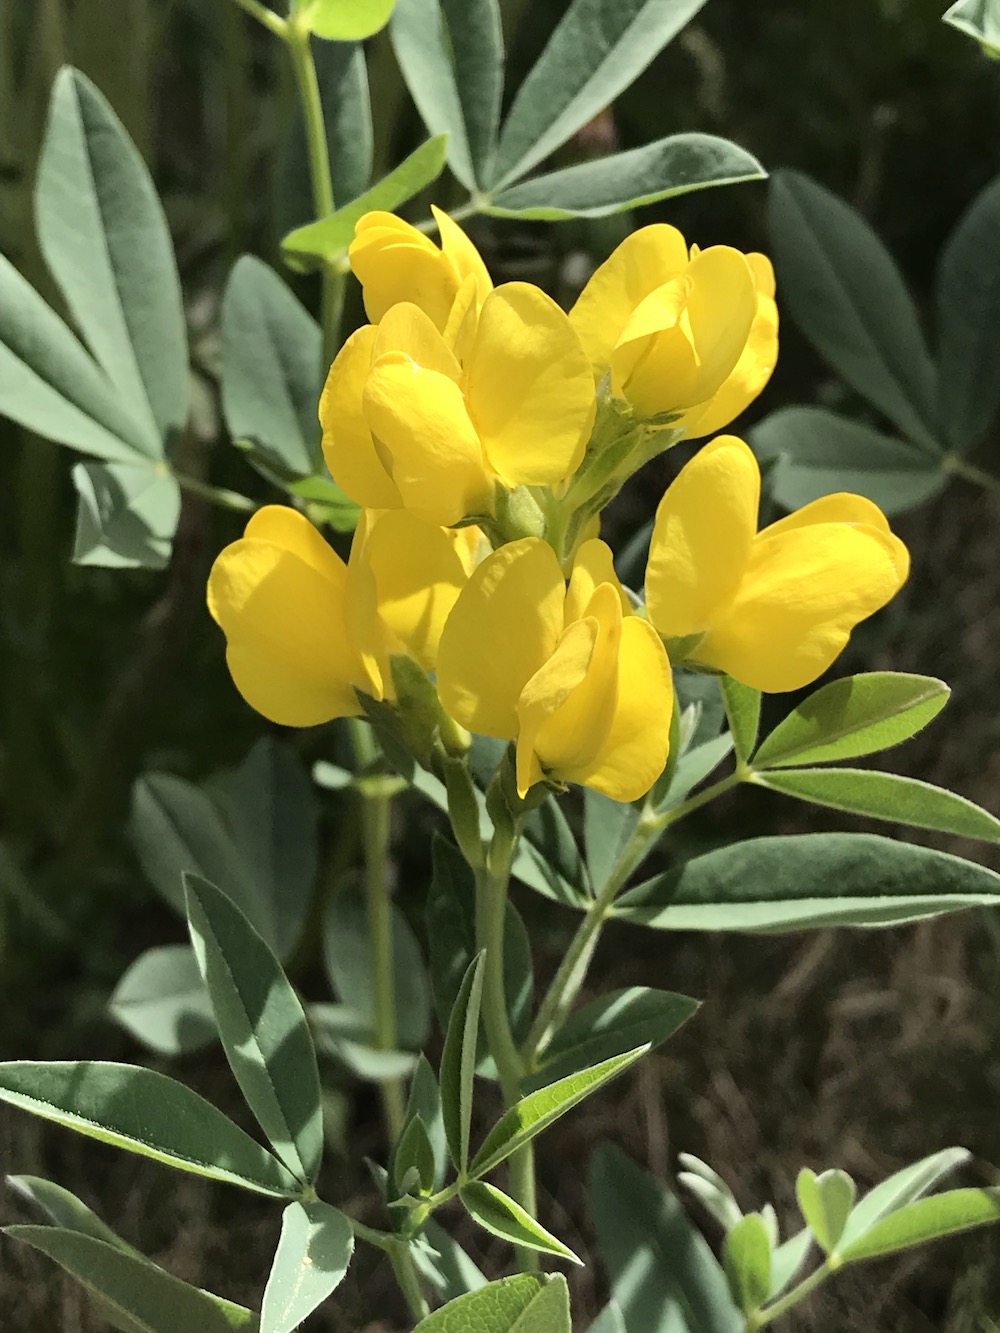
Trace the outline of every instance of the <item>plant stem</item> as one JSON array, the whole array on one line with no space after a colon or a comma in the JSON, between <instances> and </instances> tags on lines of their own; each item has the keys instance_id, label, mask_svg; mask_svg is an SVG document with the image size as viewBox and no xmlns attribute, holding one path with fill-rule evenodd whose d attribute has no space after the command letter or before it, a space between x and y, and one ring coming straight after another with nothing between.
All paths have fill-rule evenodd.
<instances>
[{"instance_id":1,"label":"plant stem","mask_svg":"<svg viewBox=\"0 0 1000 1333\"><path fill-rule=\"evenodd\" d=\"M259 508L258 504L248 497L228 489L216 487L196 477L173 470L172 474L180 488L224 508L238 512L253 513Z\"/></svg>"},{"instance_id":2,"label":"plant stem","mask_svg":"<svg viewBox=\"0 0 1000 1333\"><path fill-rule=\"evenodd\" d=\"M966 460L957 454L945 454L942 465L948 472L980 486L984 490L993 495L1000 494L1000 478L996 477Z\"/></svg>"},{"instance_id":3,"label":"plant stem","mask_svg":"<svg viewBox=\"0 0 1000 1333\"><path fill-rule=\"evenodd\" d=\"M830 1255L826 1261L772 1305L764 1308L749 1316L746 1325L747 1333L754 1333L791 1309L818 1287L841 1265L837 1255Z\"/></svg>"},{"instance_id":4,"label":"plant stem","mask_svg":"<svg viewBox=\"0 0 1000 1333\"><path fill-rule=\"evenodd\" d=\"M420 1287L418 1275L408 1246L404 1242L391 1246L388 1251L395 1275L406 1300L412 1317L419 1322L429 1314L429 1307Z\"/></svg>"},{"instance_id":5,"label":"plant stem","mask_svg":"<svg viewBox=\"0 0 1000 1333\"><path fill-rule=\"evenodd\" d=\"M284 38L286 34L287 22L268 8L258 0L234 0L237 4L275 35Z\"/></svg>"}]
</instances>

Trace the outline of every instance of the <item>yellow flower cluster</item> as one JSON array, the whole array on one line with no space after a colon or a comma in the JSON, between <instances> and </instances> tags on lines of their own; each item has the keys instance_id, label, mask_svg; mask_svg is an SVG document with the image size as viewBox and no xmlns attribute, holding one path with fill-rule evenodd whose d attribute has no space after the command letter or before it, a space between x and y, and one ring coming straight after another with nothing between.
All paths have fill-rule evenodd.
<instances>
[{"instance_id":1,"label":"yellow flower cluster","mask_svg":"<svg viewBox=\"0 0 1000 1333\"><path fill-rule=\"evenodd\" d=\"M647 226L628 238L594 274L569 315L530 283L493 284L478 252L450 217L434 209L441 245L389 213L362 217L349 253L370 321L350 337L332 365L320 405L324 454L333 477L364 509L346 565L300 512L280 506L264 507L214 563L208 605L227 638L227 660L237 688L254 708L280 724L303 726L362 712L357 693L396 703L392 658L407 655L434 679L441 710L463 728L514 742L518 793L542 781L585 784L622 802L640 798L666 764L674 702L670 660L722 672L763 691L784 691L807 685L831 664L858 623L890 600L908 575L908 555L876 506L856 495L831 495L757 532L760 470L746 443L723 435L701 448L666 491L656 513L643 604L635 604L616 578L611 549L596 536L597 512L621 466L601 458L611 448L629 471L659 448L649 441L699 438L723 428L763 389L777 358L777 320L772 269L766 258L719 245L699 252L671 226Z\"/></svg>"}]
</instances>

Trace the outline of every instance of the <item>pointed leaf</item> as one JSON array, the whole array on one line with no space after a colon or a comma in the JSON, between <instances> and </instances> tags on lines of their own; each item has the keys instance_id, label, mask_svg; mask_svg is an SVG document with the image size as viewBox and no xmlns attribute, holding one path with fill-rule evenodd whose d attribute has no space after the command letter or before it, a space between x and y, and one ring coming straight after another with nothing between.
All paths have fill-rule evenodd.
<instances>
[{"instance_id":1,"label":"pointed leaf","mask_svg":"<svg viewBox=\"0 0 1000 1333\"><path fill-rule=\"evenodd\" d=\"M772 1280L769 1298L773 1299L786 1289L801 1269L813 1245L812 1231L807 1227L777 1247L772 1254Z\"/></svg>"},{"instance_id":2,"label":"pointed leaf","mask_svg":"<svg viewBox=\"0 0 1000 1333\"><path fill-rule=\"evenodd\" d=\"M188 1333L229 1333L233 1330L257 1330L257 1317L251 1311L195 1288L164 1272L150 1261L84 1234L50 1227L32 1225L5 1227L5 1235L29 1244L52 1259L74 1276L127 1333L175 1333L182 1328Z\"/></svg>"},{"instance_id":3,"label":"pointed leaf","mask_svg":"<svg viewBox=\"0 0 1000 1333\"><path fill-rule=\"evenodd\" d=\"M65 66L56 77L36 187L36 211L39 246L74 319L143 434L143 452L154 458L162 455L162 440L185 424L188 406L188 353L180 285L166 221L147 168L105 98L85 76Z\"/></svg>"},{"instance_id":4,"label":"pointed leaf","mask_svg":"<svg viewBox=\"0 0 1000 1333\"><path fill-rule=\"evenodd\" d=\"M754 784L820 805L860 815L992 842L1000 842L1000 820L970 801L952 792L915 779L889 773L847 768L829 769L785 769L753 777Z\"/></svg>"},{"instance_id":5,"label":"pointed leaf","mask_svg":"<svg viewBox=\"0 0 1000 1333\"><path fill-rule=\"evenodd\" d=\"M1000 1220L1000 1187L980 1189L959 1189L921 1199L894 1211L877 1222L840 1252L841 1261L846 1264L895 1252Z\"/></svg>"},{"instance_id":6,"label":"pointed leaf","mask_svg":"<svg viewBox=\"0 0 1000 1333\"><path fill-rule=\"evenodd\" d=\"M940 450L936 430L936 378L913 302L892 259L878 237L854 209L803 174L783 169L772 176L770 199L772 242L783 302L810 341L847 381L897 424L907 437L933 452Z\"/></svg>"},{"instance_id":7,"label":"pointed leaf","mask_svg":"<svg viewBox=\"0 0 1000 1333\"><path fill-rule=\"evenodd\" d=\"M952 1147L931 1155L895 1173L870 1191L854 1207L843 1232L842 1244L845 1248L882 1218L929 1192L942 1177L970 1159L971 1155L966 1148Z\"/></svg>"},{"instance_id":8,"label":"pointed leaf","mask_svg":"<svg viewBox=\"0 0 1000 1333\"><path fill-rule=\"evenodd\" d=\"M712 774L733 750L732 733L726 732L694 747L681 756L676 766L673 778L665 792L660 794L655 807L658 814L663 813L681 804L692 790Z\"/></svg>"},{"instance_id":9,"label":"pointed leaf","mask_svg":"<svg viewBox=\"0 0 1000 1333\"><path fill-rule=\"evenodd\" d=\"M208 988L225 1053L249 1107L280 1158L300 1180L314 1183L323 1153L322 1110L316 1056L301 1004L270 948L232 901L211 883L189 873L184 876L189 928L196 957Z\"/></svg>"},{"instance_id":10,"label":"pointed leaf","mask_svg":"<svg viewBox=\"0 0 1000 1333\"><path fill-rule=\"evenodd\" d=\"M600 890L607 882L625 846L635 830L639 819L639 809L634 805L616 801L590 788L584 788L584 829L588 871L596 890Z\"/></svg>"},{"instance_id":11,"label":"pointed leaf","mask_svg":"<svg viewBox=\"0 0 1000 1333\"><path fill-rule=\"evenodd\" d=\"M426 1057L421 1053L413 1072L407 1109L407 1117L420 1116L428 1136L434 1161L434 1188L440 1188L447 1164L448 1154L438 1082Z\"/></svg>"},{"instance_id":12,"label":"pointed leaf","mask_svg":"<svg viewBox=\"0 0 1000 1333\"><path fill-rule=\"evenodd\" d=\"M516 1321L538 1293L551 1280L539 1274L519 1274L489 1284L475 1291L459 1297L420 1321L413 1333L468 1333L472 1328L478 1333L509 1333Z\"/></svg>"},{"instance_id":13,"label":"pointed leaf","mask_svg":"<svg viewBox=\"0 0 1000 1333\"><path fill-rule=\"evenodd\" d=\"M677 1181L693 1193L728 1233L741 1219L744 1215L729 1186L718 1173L694 1155L685 1153L678 1153L679 1164L685 1168L677 1173Z\"/></svg>"},{"instance_id":14,"label":"pointed leaf","mask_svg":"<svg viewBox=\"0 0 1000 1333\"><path fill-rule=\"evenodd\" d=\"M85 1235L128 1253L137 1253L109 1227L86 1205L68 1190L50 1181L29 1175L7 1176L7 1182L21 1198L33 1204L44 1213L55 1227Z\"/></svg>"},{"instance_id":15,"label":"pointed leaf","mask_svg":"<svg viewBox=\"0 0 1000 1333\"><path fill-rule=\"evenodd\" d=\"M510 1333L572 1333L569 1294L565 1278L560 1274L552 1276L510 1328Z\"/></svg>"},{"instance_id":16,"label":"pointed leaf","mask_svg":"<svg viewBox=\"0 0 1000 1333\"><path fill-rule=\"evenodd\" d=\"M830 1170L818 1175L809 1168L803 1168L799 1173L796 1184L796 1194L803 1217L821 1248L827 1255L836 1250L854 1203L856 1188L852 1177L840 1170Z\"/></svg>"},{"instance_id":17,"label":"pointed leaf","mask_svg":"<svg viewBox=\"0 0 1000 1333\"><path fill-rule=\"evenodd\" d=\"M616 1302L612 1301L605 1306L597 1317L591 1324L587 1333L628 1333L624 1318Z\"/></svg>"},{"instance_id":18,"label":"pointed leaf","mask_svg":"<svg viewBox=\"0 0 1000 1333\"><path fill-rule=\"evenodd\" d=\"M339 1210L318 1200L308 1202L293 1202L284 1209L278 1246L263 1296L260 1333L292 1333L337 1287L345 1275L353 1253L354 1239L350 1222Z\"/></svg>"},{"instance_id":19,"label":"pointed leaf","mask_svg":"<svg viewBox=\"0 0 1000 1333\"><path fill-rule=\"evenodd\" d=\"M943 487L948 475L940 459L901 440L819 407L786 407L770 414L750 431L750 442L761 461L778 461L771 473L771 493L777 504L792 511L828 494L846 491L863 495L878 505L889 516L919 505Z\"/></svg>"},{"instance_id":20,"label":"pointed leaf","mask_svg":"<svg viewBox=\"0 0 1000 1333\"><path fill-rule=\"evenodd\" d=\"M18 1061L0 1064L0 1100L99 1140L180 1169L277 1197L297 1194L299 1186L284 1166L211 1104L177 1081L147 1068L95 1061L37 1063Z\"/></svg>"},{"instance_id":21,"label":"pointed leaf","mask_svg":"<svg viewBox=\"0 0 1000 1333\"><path fill-rule=\"evenodd\" d=\"M765 179L766 173L756 158L728 140L707 134L688 133L669 136L638 148L570 166L508 187L493 195L482 211L494 216L553 221L577 217L600 217L616 214L708 187Z\"/></svg>"},{"instance_id":22,"label":"pointed leaf","mask_svg":"<svg viewBox=\"0 0 1000 1333\"><path fill-rule=\"evenodd\" d=\"M176 1055L199 1049L213 1040L217 1033L210 1000L193 952L187 944L154 947L140 955L124 973L108 1003L109 1016L149 1048L161 1054Z\"/></svg>"},{"instance_id":23,"label":"pointed leaf","mask_svg":"<svg viewBox=\"0 0 1000 1333\"><path fill-rule=\"evenodd\" d=\"M468 1160L470 1124L484 973L485 954L481 953L469 964L451 1014L440 1064L440 1088L443 1118L448 1145L454 1164L459 1171L464 1171Z\"/></svg>"},{"instance_id":24,"label":"pointed leaf","mask_svg":"<svg viewBox=\"0 0 1000 1333\"><path fill-rule=\"evenodd\" d=\"M374 1033L369 1023L347 1005L324 1003L314 1003L307 1006L307 1014L317 1051L340 1062L359 1078L374 1081L402 1077L412 1072L418 1058L410 1051L376 1049Z\"/></svg>"},{"instance_id":25,"label":"pointed leaf","mask_svg":"<svg viewBox=\"0 0 1000 1333\"><path fill-rule=\"evenodd\" d=\"M747 1315L759 1309L767 1299L771 1286L771 1244L767 1227L760 1214L752 1213L741 1218L726 1236L724 1248L724 1266L734 1301Z\"/></svg>"},{"instance_id":26,"label":"pointed leaf","mask_svg":"<svg viewBox=\"0 0 1000 1333\"><path fill-rule=\"evenodd\" d=\"M582 1261L567 1247L538 1223L522 1206L494 1186L481 1181L471 1181L460 1189L460 1198L471 1217L487 1231L515 1245L560 1257L582 1266Z\"/></svg>"},{"instance_id":27,"label":"pointed leaf","mask_svg":"<svg viewBox=\"0 0 1000 1333\"><path fill-rule=\"evenodd\" d=\"M73 559L77 565L117 568L163 569L169 561L181 507L180 487L167 471L119 463L77 463L72 470L72 478L79 497Z\"/></svg>"},{"instance_id":28,"label":"pointed leaf","mask_svg":"<svg viewBox=\"0 0 1000 1333\"><path fill-rule=\"evenodd\" d=\"M541 162L630 86L660 51L701 8L705 0L574 0L516 95L501 132L494 177L500 190Z\"/></svg>"},{"instance_id":29,"label":"pointed leaf","mask_svg":"<svg viewBox=\"0 0 1000 1333\"><path fill-rule=\"evenodd\" d=\"M524 1097L506 1112L487 1137L469 1167L469 1174L474 1177L486 1174L584 1099L640 1059L651 1048L646 1044L559 1080Z\"/></svg>"},{"instance_id":30,"label":"pointed leaf","mask_svg":"<svg viewBox=\"0 0 1000 1333\"><path fill-rule=\"evenodd\" d=\"M820 688L803 701L768 736L754 755L754 768L763 769L821 763L857 757L882 750L910 738L936 716L947 703L951 691L944 682L930 677L890 672L871 672L836 680Z\"/></svg>"},{"instance_id":31,"label":"pointed leaf","mask_svg":"<svg viewBox=\"0 0 1000 1333\"><path fill-rule=\"evenodd\" d=\"M409 1117L393 1154L392 1179L398 1191L405 1192L403 1182L411 1171L416 1173L418 1188L415 1192L431 1193L434 1188L436 1169L434 1149L421 1116L417 1113Z\"/></svg>"},{"instance_id":32,"label":"pointed leaf","mask_svg":"<svg viewBox=\"0 0 1000 1333\"><path fill-rule=\"evenodd\" d=\"M985 53L995 58L1000 55L1000 14L997 10L994 0L956 0L943 15L943 21L979 42Z\"/></svg>"},{"instance_id":33,"label":"pointed leaf","mask_svg":"<svg viewBox=\"0 0 1000 1333\"><path fill-rule=\"evenodd\" d=\"M711 852L643 883L618 900L613 914L660 929L723 931L780 932L834 925L883 926L918 920L973 906L993 906L1000 903L1000 875L958 857L874 835L836 833L756 838Z\"/></svg>"},{"instance_id":34,"label":"pointed leaf","mask_svg":"<svg viewBox=\"0 0 1000 1333\"><path fill-rule=\"evenodd\" d=\"M761 703L761 693L746 686L726 675L720 680L729 726L733 739L736 756L739 762L747 762L756 744L759 726Z\"/></svg>"},{"instance_id":35,"label":"pointed leaf","mask_svg":"<svg viewBox=\"0 0 1000 1333\"><path fill-rule=\"evenodd\" d=\"M464 1294L478 1290L487 1285L487 1279L460 1245L431 1216L424 1225L420 1238L412 1244L411 1253L419 1270L444 1301L453 1301Z\"/></svg>"}]
</instances>

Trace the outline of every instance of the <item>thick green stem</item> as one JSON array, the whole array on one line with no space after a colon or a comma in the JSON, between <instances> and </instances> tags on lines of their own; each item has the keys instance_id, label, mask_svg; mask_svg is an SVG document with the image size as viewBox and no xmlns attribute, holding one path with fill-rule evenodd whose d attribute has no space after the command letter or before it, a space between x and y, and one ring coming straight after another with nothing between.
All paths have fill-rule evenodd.
<instances>
[{"instance_id":1,"label":"thick green stem","mask_svg":"<svg viewBox=\"0 0 1000 1333\"><path fill-rule=\"evenodd\" d=\"M273 12L258 0L234 0L237 4L275 35L281 37L285 37L287 25L286 20Z\"/></svg>"},{"instance_id":2,"label":"thick green stem","mask_svg":"<svg viewBox=\"0 0 1000 1333\"><path fill-rule=\"evenodd\" d=\"M238 512L252 513L260 507L251 499L239 493L223 488L216 487L196 477L174 471L172 475L180 488L211 502L221 507Z\"/></svg>"}]
</instances>

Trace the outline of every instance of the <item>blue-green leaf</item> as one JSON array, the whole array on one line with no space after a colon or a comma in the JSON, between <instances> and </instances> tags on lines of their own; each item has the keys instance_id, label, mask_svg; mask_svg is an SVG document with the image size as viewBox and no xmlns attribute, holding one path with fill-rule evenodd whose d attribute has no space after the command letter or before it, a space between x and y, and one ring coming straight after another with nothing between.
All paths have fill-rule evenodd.
<instances>
[{"instance_id":1,"label":"blue-green leaf","mask_svg":"<svg viewBox=\"0 0 1000 1333\"><path fill-rule=\"evenodd\" d=\"M840 1252L841 1262L848 1263L892 1253L980 1226L1000 1221L1000 1187L980 1189L968 1188L950 1191L918 1200L892 1212L874 1224Z\"/></svg>"},{"instance_id":2,"label":"blue-green leaf","mask_svg":"<svg viewBox=\"0 0 1000 1333\"><path fill-rule=\"evenodd\" d=\"M728 720L737 760L744 763L748 760L756 743L759 726L761 703L761 693L725 675L720 681Z\"/></svg>"},{"instance_id":3,"label":"blue-green leaf","mask_svg":"<svg viewBox=\"0 0 1000 1333\"><path fill-rule=\"evenodd\" d=\"M263 1296L260 1326L261 1333L292 1333L337 1287L345 1275L353 1253L354 1238L350 1222L338 1209L315 1199L310 1202L293 1202L284 1209L278 1246Z\"/></svg>"},{"instance_id":4,"label":"blue-green leaf","mask_svg":"<svg viewBox=\"0 0 1000 1333\"><path fill-rule=\"evenodd\" d=\"M510 1333L521 1314L526 1310L537 1295L551 1279L538 1274L519 1274L486 1285L472 1292L458 1297L420 1321L413 1333L469 1333L474 1330L478 1333Z\"/></svg>"},{"instance_id":5,"label":"blue-green leaf","mask_svg":"<svg viewBox=\"0 0 1000 1333\"><path fill-rule=\"evenodd\" d=\"M79 497L73 559L78 565L114 568L132 568L163 569L168 563L180 513L181 499L179 486L169 472L140 465L117 463L78 463L72 470L72 478Z\"/></svg>"},{"instance_id":6,"label":"blue-green leaf","mask_svg":"<svg viewBox=\"0 0 1000 1333\"><path fill-rule=\"evenodd\" d=\"M926 1194L947 1174L970 1159L971 1155L967 1149L960 1147L951 1147L930 1155L892 1175L868 1192L853 1208L841 1238L842 1247L846 1247L882 1218Z\"/></svg>"},{"instance_id":7,"label":"blue-green leaf","mask_svg":"<svg viewBox=\"0 0 1000 1333\"><path fill-rule=\"evenodd\" d=\"M616 801L590 788L584 788L584 832L588 871L596 890L600 890L607 882L621 854L637 826L640 812L635 805Z\"/></svg>"},{"instance_id":8,"label":"blue-green leaf","mask_svg":"<svg viewBox=\"0 0 1000 1333\"><path fill-rule=\"evenodd\" d=\"M449 1150L456 1168L463 1172L467 1165L474 1079L477 1056L479 1022L484 974L485 955L481 952L469 965L451 1013L440 1064L440 1090L443 1120Z\"/></svg>"},{"instance_id":9,"label":"blue-green leaf","mask_svg":"<svg viewBox=\"0 0 1000 1333\"><path fill-rule=\"evenodd\" d=\"M113 1246L127 1253L137 1253L86 1205L68 1190L48 1180L28 1175L7 1176L7 1183L22 1198L44 1213L55 1227L85 1235Z\"/></svg>"},{"instance_id":10,"label":"blue-green leaf","mask_svg":"<svg viewBox=\"0 0 1000 1333\"><path fill-rule=\"evenodd\" d=\"M497 1188L482 1181L471 1181L461 1187L459 1194L462 1202L472 1218L487 1231L519 1247L539 1251L582 1265L582 1261L571 1250L539 1224L521 1205Z\"/></svg>"},{"instance_id":11,"label":"blue-green leaf","mask_svg":"<svg viewBox=\"0 0 1000 1333\"><path fill-rule=\"evenodd\" d=\"M994 58L1000 58L1000 7L995 0L956 0L943 15L943 21L979 42L985 53Z\"/></svg>"},{"instance_id":12,"label":"blue-green leaf","mask_svg":"<svg viewBox=\"0 0 1000 1333\"><path fill-rule=\"evenodd\" d=\"M741 1218L726 1235L723 1253L724 1267L734 1301L748 1315L759 1309L767 1299L771 1286L771 1243L766 1223L759 1213L751 1213Z\"/></svg>"},{"instance_id":13,"label":"blue-green leaf","mask_svg":"<svg viewBox=\"0 0 1000 1333\"><path fill-rule=\"evenodd\" d=\"M210 1000L193 953L189 945L157 946L140 955L123 974L108 1003L108 1015L146 1046L159 1053L173 1056L198 1049L213 1040L217 1033Z\"/></svg>"}]
</instances>

